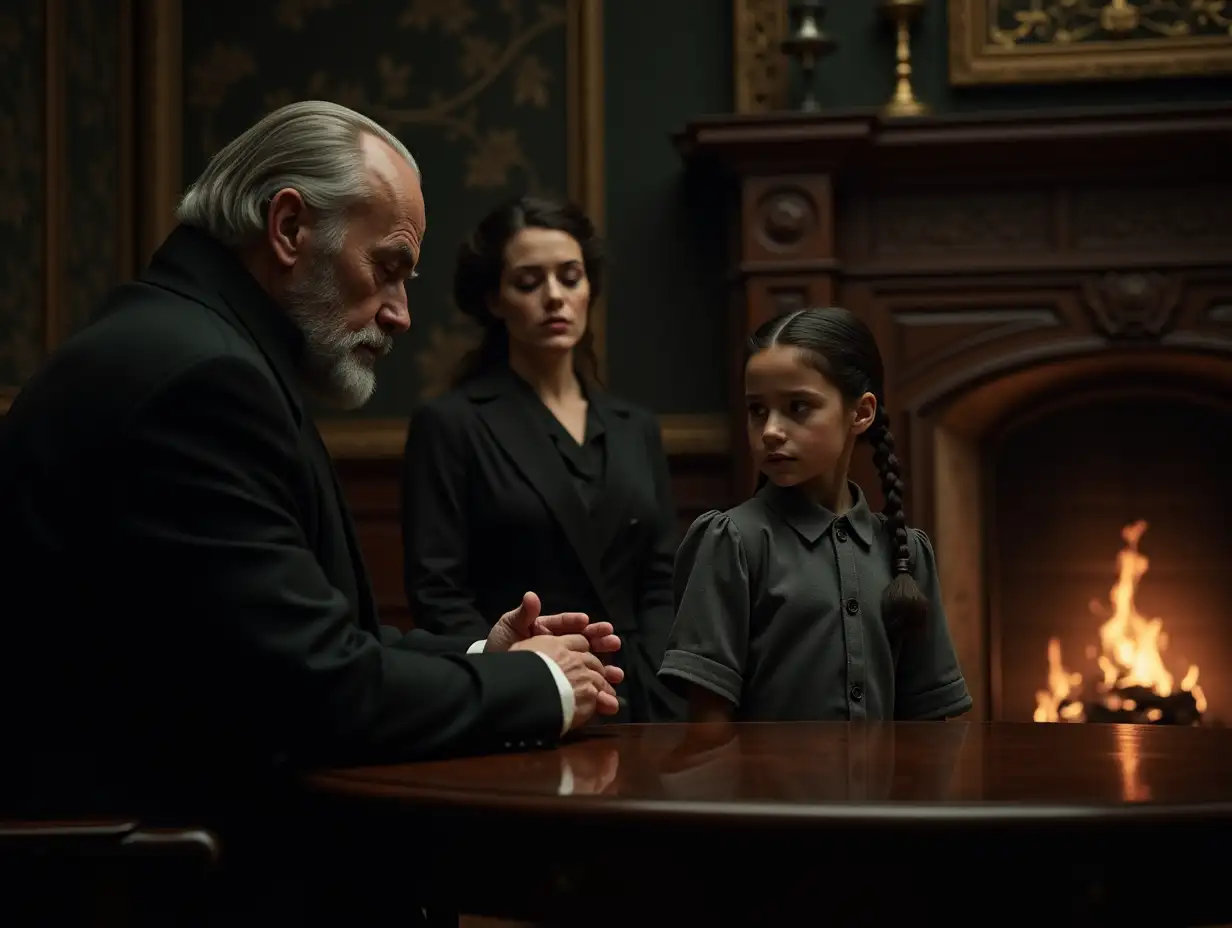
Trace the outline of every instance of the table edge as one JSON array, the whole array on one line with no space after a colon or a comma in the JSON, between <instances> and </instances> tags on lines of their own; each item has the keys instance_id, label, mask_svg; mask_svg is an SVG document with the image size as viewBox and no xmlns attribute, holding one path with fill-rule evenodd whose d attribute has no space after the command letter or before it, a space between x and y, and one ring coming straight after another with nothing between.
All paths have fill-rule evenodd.
<instances>
[{"instance_id":1,"label":"table edge","mask_svg":"<svg viewBox=\"0 0 1232 928\"><path fill-rule=\"evenodd\" d=\"M461 814L502 813L563 819L628 818L737 824L746 822L864 824L955 824L994 825L1093 822L1123 823L1232 821L1232 801L1183 803L965 802L929 801L901 802L838 800L831 803L803 803L760 801L692 801L589 796L510 795L382 784L332 774L309 777L305 784L310 793L336 800L387 805L392 801L400 807Z\"/></svg>"}]
</instances>

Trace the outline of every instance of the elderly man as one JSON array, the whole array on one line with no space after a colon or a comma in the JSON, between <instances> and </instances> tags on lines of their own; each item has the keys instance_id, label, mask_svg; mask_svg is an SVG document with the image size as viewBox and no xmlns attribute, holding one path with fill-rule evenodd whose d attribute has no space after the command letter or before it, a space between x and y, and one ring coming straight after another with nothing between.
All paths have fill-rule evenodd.
<instances>
[{"instance_id":1,"label":"elderly man","mask_svg":"<svg viewBox=\"0 0 1232 928\"><path fill-rule=\"evenodd\" d=\"M381 628L350 515L304 397L345 408L362 407L374 390L374 365L409 323L405 284L414 275L426 226L418 168L406 148L381 126L339 105L307 101L273 112L220 151L182 200L175 229L137 280L118 289L95 321L59 348L15 400L0 433L0 583L6 602L2 703L11 774L54 815L113 810L230 823L236 796L277 795L304 766L387 761L545 745L599 713L615 713L618 673L594 654L620 646L609 625L588 626L583 615L540 616L533 593L501 619L486 642L467 642ZM19 751L31 759L30 778L10 766Z\"/></svg>"}]
</instances>

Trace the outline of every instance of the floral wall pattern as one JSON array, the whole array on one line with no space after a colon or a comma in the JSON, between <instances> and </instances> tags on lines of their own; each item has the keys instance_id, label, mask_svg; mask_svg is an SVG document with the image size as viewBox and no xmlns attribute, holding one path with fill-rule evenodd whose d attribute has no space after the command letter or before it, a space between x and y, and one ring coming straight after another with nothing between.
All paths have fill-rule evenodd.
<instances>
[{"instance_id":1,"label":"floral wall pattern","mask_svg":"<svg viewBox=\"0 0 1232 928\"><path fill-rule=\"evenodd\" d=\"M122 17L119 5L80 0L11 0L0 8L0 359L0 408L33 371L49 349L88 319L106 293L131 272L130 184L121 159L127 133L122 36L130 23Z\"/></svg>"},{"instance_id":2,"label":"floral wall pattern","mask_svg":"<svg viewBox=\"0 0 1232 928\"><path fill-rule=\"evenodd\" d=\"M122 57L127 54L126 27L116 4L104 4L91 0L66 0L63 89L65 134L63 145L65 160L63 200L56 218L63 224L60 296L62 305L54 315L56 342L84 324L96 311L106 294L134 271L132 247L132 162L123 156L132 149L127 138L129 113Z\"/></svg>"},{"instance_id":3,"label":"floral wall pattern","mask_svg":"<svg viewBox=\"0 0 1232 928\"><path fill-rule=\"evenodd\" d=\"M563 194L566 190L566 0L280 0L256 7L244 0L183 5L183 176L187 184L225 142L275 107L296 99L328 99L361 110L394 132L414 153L423 173L428 222L419 278L410 286L412 329L383 366L377 395L361 415L368 417L406 416L417 399L445 390L456 362L474 341L474 332L451 307L450 291L453 259L457 246L481 215L500 200L525 191Z\"/></svg>"},{"instance_id":4,"label":"floral wall pattern","mask_svg":"<svg viewBox=\"0 0 1232 928\"><path fill-rule=\"evenodd\" d=\"M7 140L0 147L0 274L4 278L0 291L0 390L10 392L30 374L42 353L44 304L42 289L44 244L43 81L43 4L37 0L8 4L0 14L0 138Z\"/></svg>"}]
</instances>

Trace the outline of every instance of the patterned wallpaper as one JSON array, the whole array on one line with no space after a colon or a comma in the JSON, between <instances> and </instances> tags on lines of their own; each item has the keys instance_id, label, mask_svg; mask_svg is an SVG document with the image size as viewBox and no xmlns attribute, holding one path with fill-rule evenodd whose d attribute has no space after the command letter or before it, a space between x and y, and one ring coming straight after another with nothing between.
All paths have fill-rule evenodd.
<instances>
[{"instance_id":1,"label":"patterned wallpaper","mask_svg":"<svg viewBox=\"0 0 1232 928\"><path fill-rule=\"evenodd\" d=\"M43 340L44 217L43 74L43 4L38 0L23 0L8 4L0 13L0 140L0 202L0 390L16 387L30 374L41 355Z\"/></svg>"},{"instance_id":2,"label":"patterned wallpaper","mask_svg":"<svg viewBox=\"0 0 1232 928\"><path fill-rule=\"evenodd\" d=\"M131 46L116 4L85 0L64 0L65 15L63 103L66 131L63 145L66 165L64 194L58 218L63 225L60 295L64 303L56 314L57 341L91 318L108 291L133 272L132 232L134 165L132 161L128 105L123 96L129 86L121 73Z\"/></svg>"},{"instance_id":3,"label":"patterned wallpaper","mask_svg":"<svg viewBox=\"0 0 1232 928\"><path fill-rule=\"evenodd\" d=\"M412 329L381 367L377 397L361 412L364 417L405 416L417 398L443 390L458 359L473 342L474 332L451 306L450 283L455 249L480 216L501 198L528 190L563 194L566 190L566 0L279 0L255 6L250 0L216 0L183 5L183 177L187 184L222 144L273 108L295 99L324 98L351 106L378 120L407 144L423 170L428 224L418 279L410 287Z\"/></svg>"},{"instance_id":4,"label":"patterned wallpaper","mask_svg":"<svg viewBox=\"0 0 1232 928\"><path fill-rule=\"evenodd\" d=\"M78 0L7 0L0 14L0 400L29 377L47 350L91 315L102 296L131 270L131 188L122 153L132 149L124 116L123 37L130 23L121 19L120 5Z\"/></svg>"}]
</instances>

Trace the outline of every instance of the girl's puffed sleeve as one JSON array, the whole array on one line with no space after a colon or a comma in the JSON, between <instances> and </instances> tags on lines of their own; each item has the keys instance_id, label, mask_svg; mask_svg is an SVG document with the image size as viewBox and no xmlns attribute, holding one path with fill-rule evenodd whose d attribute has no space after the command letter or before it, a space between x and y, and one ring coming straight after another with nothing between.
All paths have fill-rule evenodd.
<instances>
[{"instance_id":1,"label":"girl's puffed sleeve","mask_svg":"<svg viewBox=\"0 0 1232 928\"><path fill-rule=\"evenodd\" d=\"M746 554L739 532L726 514L709 510L691 525L677 552L674 567L673 586L675 617L659 676L675 689L682 689L681 684L694 684L716 693L738 707L742 691L749 634L750 610L749 573Z\"/></svg>"},{"instance_id":2,"label":"girl's puffed sleeve","mask_svg":"<svg viewBox=\"0 0 1232 928\"><path fill-rule=\"evenodd\" d=\"M906 638L896 671L895 720L938 720L958 716L972 708L972 701L959 665L941 598L937 566L933 546L924 532L913 528L911 532L914 552L913 575L931 605L925 626Z\"/></svg>"}]
</instances>

